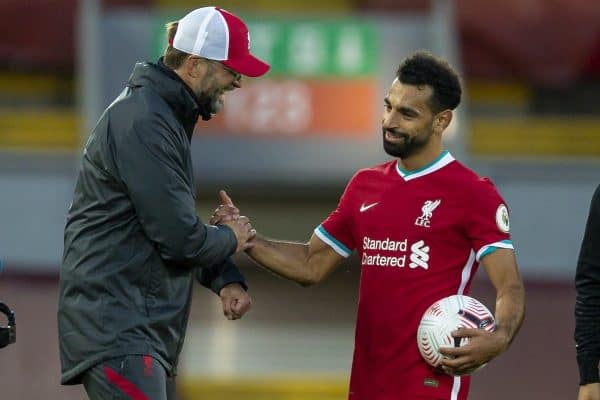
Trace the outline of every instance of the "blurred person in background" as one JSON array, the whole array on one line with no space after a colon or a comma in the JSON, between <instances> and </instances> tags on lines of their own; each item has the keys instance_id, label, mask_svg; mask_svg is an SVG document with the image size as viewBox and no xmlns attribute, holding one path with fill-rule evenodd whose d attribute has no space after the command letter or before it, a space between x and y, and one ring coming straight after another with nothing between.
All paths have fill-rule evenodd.
<instances>
[{"instance_id":1,"label":"blurred person in background","mask_svg":"<svg viewBox=\"0 0 600 400\"><path fill-rule=\"evenodd\" d=\"M509 219L507 207L491 182L479 176L456 160L443 148L442 135L453 118L453 111L459 104L462 91L459 76L447 62L421 50L403 60L384 101L382 127L384 151L397 159L371 168L359 170L350 181L337 207L315 231L307 244L273 240L257 235L248 254L261 265L280 276L307 285L321 282L356 248L362 262L355 345L348 399L361 400L418 399L466 399L470 384L468 374L506 350L522 324L525 306L524 288L516 262L509 232ZM469 338L469 343L462 347L440 349L445 356L441 371L429 366L420 356L416 340L417 327L424 311L437 300L455 294L466 294L480 262L496 290L496 331L491 333L478 329L463 329L453 332L454 338ZM215 212L210 222L216 223L241 218L231 199L222 191L223 203Z\"/></svg>"},{"instance_id":2,"label":"blurred person in background","mask_svg":"<svg viewBox=\"0 0 600 400\"><path fill-rule=\"evenodd\" d=\"M598 366L600 361L600 186L598 186L592 198L584 236L580 250L575 279L576 292L575 315L575 331L576 353L580 377L579 400L600 400L600 382Z\"/></svg>"},{"instance_id":3,"label":"blurred person in background","mask_svg":"<svg viewBox=\"0 0 600 400\"><path fill-rule=\"evenodd\" d=\"M16 342L16 320L14 311L9 308L5 303L0 302L0 311L6 318L7 322L6 326L0 326L0 348L3 348L7 346Z\"/></svg>"},{"instance_id":4,"label":"blurred person in background","mask_svg":"<svg viewBox=\"0 0 600 400\"><path fill-rule=\"evenodd\" d=\"M6 319L6 326L0 326L0 348L3 348L7 346L16 342L16 323L15 312L11 310L9 306L2 302L0 302L0 313L4 315ZM1 276L3 269L2 261L0 259L0 276Z\"/></svg>"},{"instance_id":5,"label":"blurred person in background","mask_svg":"<svg viewBox=\"0 0 600 400\"><path fill-rule=\"evenodd\" d=\"M125 89L104 112L86 144L72 204L69 209L64 238L64 255L61 269L58 317L62 384L83 384L90 399L128 398L158 400L173 399L178 358L182 347L190 308L193 278L220 296L225 316L231 320L241 318L251 305L244 278L229 256L248 247L254 233L247 217L214 225L204 224L196 214L190 143L199 115L205 121L222 108L225 93L240 87L242 75L256 77L267 73L269 66L249 52L249 34L244 22L229 12L215 7L195 9L178 21L167 25L168 45L163 57L156 63L145 62L136 64Z\"/></svg>"}]
</instances>

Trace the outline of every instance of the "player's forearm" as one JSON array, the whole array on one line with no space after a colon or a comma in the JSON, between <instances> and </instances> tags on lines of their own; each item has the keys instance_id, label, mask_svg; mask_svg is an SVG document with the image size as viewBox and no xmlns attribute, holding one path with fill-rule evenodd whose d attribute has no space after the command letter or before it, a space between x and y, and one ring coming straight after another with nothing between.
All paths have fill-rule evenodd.
<instances>
[{"instance_id":1,"label":"player's forearm","mask_svg":"<svg viewBox=\"0 0 600 400\"><path fill-rule=\"evenodd\" d=\"M496 300L496 318L497 328L496 332L503 335L505 339L505 349L509 346L520 328L524 318L525 310L525 292L522 283L518 282L510 285L498 292Z\"/></svg>"},{"instance_id":2,"label":"player's forearm","mask_svg":"<svg viewBox=\"0 0 600 400\"><path fill-rule=\"evenodd\" d=\"M308 244L272 240L257 236L254 240L255 246L246 253L259 264L270 271L287 279L295 281L303 285L308 285L316 283L316 277L308 262Z\"/></svg>"}]
</instances>

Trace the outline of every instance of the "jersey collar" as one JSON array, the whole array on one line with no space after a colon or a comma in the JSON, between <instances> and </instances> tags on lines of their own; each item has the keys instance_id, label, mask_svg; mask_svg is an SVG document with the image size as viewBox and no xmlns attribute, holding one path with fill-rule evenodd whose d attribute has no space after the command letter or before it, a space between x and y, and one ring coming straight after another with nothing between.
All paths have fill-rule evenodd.
<instances>
[{"instance_id":1,"label":"jersey collar","mask_svg":"<svg viewBox=\"0 0 600 400\"><path fill-rule=\"evenodd\" d=\"M406 181L414 179L427 175L436 171L444 167L450 163L455 160L448 150L445 150L440 156L430 163L416 170L408 171L404 169L396 161L396 170L401 177Z\"/></svg>"}]
</instances>

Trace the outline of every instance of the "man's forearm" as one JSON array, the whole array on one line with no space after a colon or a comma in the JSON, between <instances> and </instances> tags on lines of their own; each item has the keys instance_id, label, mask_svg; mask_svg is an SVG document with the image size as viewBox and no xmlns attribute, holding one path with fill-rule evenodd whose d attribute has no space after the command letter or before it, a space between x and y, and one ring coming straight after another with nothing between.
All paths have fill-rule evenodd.
<instances>
[{"instance_id":1,"label":"man's forearm","mask_svg":"<svg viewBox=\"0 0 600 400\"><path fill-rule=\"evenodd\" d=\"M519 283L515 283L498 293L496 301L496 318L497 328L496 332L503 334L506 339L505 347L508 347L521 326L524 318L525 310L525 294L523 285Z\"/></svg>"},{"instance_id":2,"label":"man's forearm","mask_svg":"<svg viewBox=\"0 0 600 400\"><path fill-rule=\"evenodd\" d=\"M263 267L276 274L304 285L308 285L316 283L315 273L310 267L308 260L308 244L272 240L257 236L254 240L255 246L246 252L248 255Z\"/></svg>"}]
</instances>

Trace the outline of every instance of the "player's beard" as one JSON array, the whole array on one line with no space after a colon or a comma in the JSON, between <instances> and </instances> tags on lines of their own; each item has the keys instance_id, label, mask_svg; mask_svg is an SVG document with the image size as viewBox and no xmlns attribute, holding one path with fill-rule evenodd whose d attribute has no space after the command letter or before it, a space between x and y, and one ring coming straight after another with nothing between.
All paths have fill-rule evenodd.
<instances>
[{"instance_id":1,"label":"player's beard","mask_svg":"<svg viewBox=\"0 0 600 400\"><path fill-rule=\"evenodd\" d=\"M199 105L204 111L209 113L213 115L216 114L222 110L224 105L223 96L224 90L217 90L212 93L208 94L203 92L197 93L197 97L200 104Z\"/></svg>"},{"instance_id":2,"label":"player's beard","mask_svg":"<svg viewBox=\"0 0 600 400\"><path fill-rule=\"evenodd\" d=\"M382 129L383 145L385 152L390 155L401 159L405 159L416 154L428 144L433 132L433 121L427 129L424 132L418 133L412 136L407 133L396 130L390 130ZM387 140L385 136L387 130L394 136L403 138L403 141L399 143L393 143Z\"/></svg>"}]
</instances>

